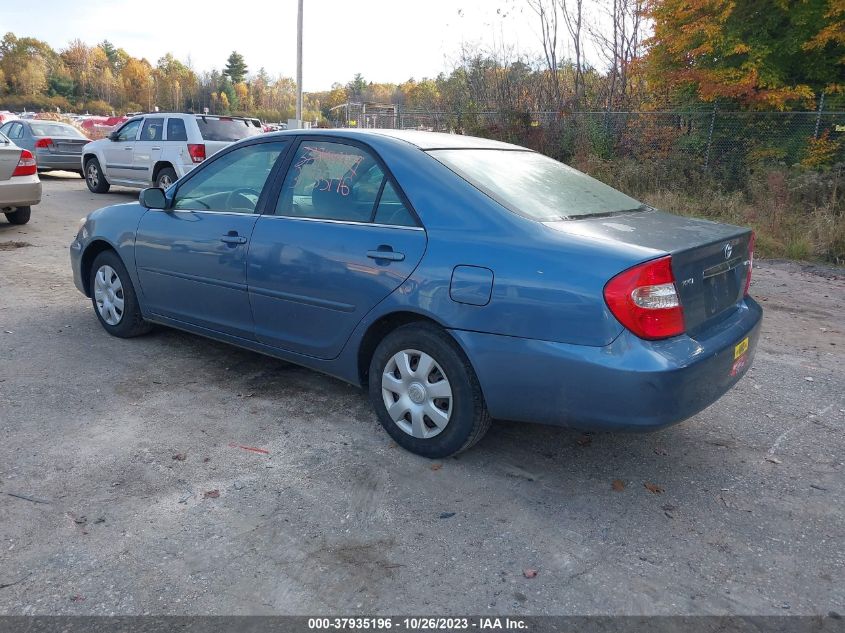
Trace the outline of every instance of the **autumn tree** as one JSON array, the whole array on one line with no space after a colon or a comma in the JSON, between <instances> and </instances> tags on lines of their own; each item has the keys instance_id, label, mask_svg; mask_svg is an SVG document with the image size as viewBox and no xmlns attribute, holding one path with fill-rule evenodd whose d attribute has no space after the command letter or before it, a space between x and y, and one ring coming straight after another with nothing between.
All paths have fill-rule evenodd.
<instances>
[{"instance_id":1,"label":"autumn tree","mask_svg":"<svg viewBox=\"0 0 845 633\"><path fill-rule=\"evenodd\" d=\"M154 83L151 65L144 59L139 60L131 57L121 70L119 79L122 89L124 102L129 104L131 110L141 109L152 110L154 103Z\"/></svg>"},{"instance_id":2,"label":"autumn tree","mask_svg":"<svg viewBox=\"0 0 845 633\"><path fill-rule=\"evenodd\" d=\"M732 0L650 0L647 13L654 23L654 35L649 41L645 67L651 84L675 96L686 92L701 100L727 99L752 109L812 107L814 97L829 86L839 82L843 74L842 59L845 54L845 38L836 36L831 27L845 12L842 0L803 0L799 2L787 2L783 0L758 0L754 2L736 2Z\"/></svg>"}]
</instances>

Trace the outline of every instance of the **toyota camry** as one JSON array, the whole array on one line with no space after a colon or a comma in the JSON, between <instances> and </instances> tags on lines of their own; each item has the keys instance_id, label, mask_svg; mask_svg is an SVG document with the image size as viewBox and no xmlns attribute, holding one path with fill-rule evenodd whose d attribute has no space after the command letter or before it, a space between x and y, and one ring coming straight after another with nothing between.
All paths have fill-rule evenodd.
<instances>
[{"instance_id":1,"label":"toyota camry","mask_svg":"<svg viewBox=\"0 0 845 633\"><path fill-rule=\"evenodd\" d=\"M421 455L437 459L469 448L483 436L493 418L591 429L651 430L685 420L717 400L748 371L759 334L762 310L748 294L754 237L750 229L663 213L553 159L512 144L457 135L389 130L311 130L278 132L249 138L217 153L167 189L145 188L138 202L101 208L84 219L70 250L75 284L92 302L95 315L107 333L124 338L147 333L153 324L173 327L290 361L366 388L381 424L398 444Z\"/></svg>"}]
</instances>

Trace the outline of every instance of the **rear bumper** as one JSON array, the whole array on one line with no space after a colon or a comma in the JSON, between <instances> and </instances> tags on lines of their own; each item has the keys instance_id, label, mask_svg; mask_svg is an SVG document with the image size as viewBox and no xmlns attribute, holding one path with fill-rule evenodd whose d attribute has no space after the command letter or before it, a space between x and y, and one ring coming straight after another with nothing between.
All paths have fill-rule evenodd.
<instances>
[{"instance_id":1,"label":"rear bumper","mask_svg":"<svg viewBox=\"0 0 845 633\"><path fill-rule=\"evenodd\" d=\"M51 169L74 171L79 171L82 169L81 162L81 154L55 154L47 152L38 152L36 155L36 160L39 171L43 171Z\"/></svg>"},{"instance_id":2,"label":"rear bumper","mask_svg":"<svg viewBox=\"0 0 845 633\"><path fill-rule=\"evenodd\" d=\"M687 419L713 403L741 379L751 364L759 336L762 309L747 296L733 315L707 332L706 338L677 337L661 341L644 341L626 331L607 347L590 347L462 331L451 331L467 353L477 373L489 411L494 418L535 422L597 430L653 430ZM738 364L734 358L735 348L746 336L749 340L747 350Z\"/></svg>"},{"instance_id":3,"label":"rear bumper","mask_svg":"<svg viewBox=\"0 0 845 633\"><path fill-rule=\"evenodd\" d=\"M42 187L37 175L23 176L13 177L8 180L0 181L0 209L4 209L10 207L22 207L35 205L40 202L42 194Z\"/></svg>"}]
</instances>

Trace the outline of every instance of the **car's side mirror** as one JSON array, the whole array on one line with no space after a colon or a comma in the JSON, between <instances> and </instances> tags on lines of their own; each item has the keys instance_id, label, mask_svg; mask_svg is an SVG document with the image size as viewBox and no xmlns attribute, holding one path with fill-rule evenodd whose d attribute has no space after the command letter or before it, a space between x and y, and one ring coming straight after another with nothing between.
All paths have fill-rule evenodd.
<instances>
[{"instance_id":1,"label":"car's side mirror","mask_svg":"<svg viewBox=\"0 0 845 633\"><path fill-rule=\"evenodd\" d=\"M117 131L113 131L115 132L111 132L108 136L109 141L117 141L119 137L119 135Z\"/></svg>"},{"instance_id":2,"label":"car's side mirror","mask_svg":"<svg viewBox=\"0 0 845 633\"><path fill-rule=\"evenodd\" d=\"M155 209L164 210L168 208L168 201L162 188L152 187L141 190L139 197L139 202L145 207L149 209Z\"/></svg>"}]
</instances>

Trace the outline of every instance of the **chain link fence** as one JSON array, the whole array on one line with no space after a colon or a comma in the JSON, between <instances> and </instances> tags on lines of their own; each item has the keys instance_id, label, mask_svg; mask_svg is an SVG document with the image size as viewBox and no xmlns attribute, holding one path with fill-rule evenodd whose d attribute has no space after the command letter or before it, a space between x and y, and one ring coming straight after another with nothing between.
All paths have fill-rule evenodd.
<instances>
[{"instance_id":1,"label":"chain link fence","mask_svg":"<svg viewBox=\"0 0 845 633\"><path fill-rule=\"evenodd\" d=\"M350 104L336 125L344 127L407 129L460 133L496 138L531 147L568 163L576 156L593 156L604 160L669 161L686 169L708 173L729 185L734 180L738 186L749 171L762 166L802 164L807 167L822 167L845 162L845 112L746 112L722 111L716 106L701 110L661 112L493 112L489 111L437 112L403 109L394 105Z\"/></svg>"}]
</instances>

